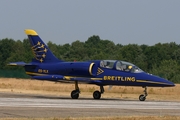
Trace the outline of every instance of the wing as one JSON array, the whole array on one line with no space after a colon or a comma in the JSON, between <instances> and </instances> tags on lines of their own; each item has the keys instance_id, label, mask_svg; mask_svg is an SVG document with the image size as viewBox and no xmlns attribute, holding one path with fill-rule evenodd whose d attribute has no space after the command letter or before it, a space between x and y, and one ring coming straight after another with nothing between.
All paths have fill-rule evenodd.
<instances>
[{"instance_id":1,"label":"wing","mask_svg":"<svg viewBox=\"0 0 180 120\"><path fill-rule=\"evenodd\" d=\"M41 76L32 76L33 79L41 80L56 81L68 81L66 82L70 81L68 82L73 81L77 81L90 84L100 84L102 79L103 78L93 78L79 77L64 76L60 75L43 75Z\"/></svg>"}]
</instances>

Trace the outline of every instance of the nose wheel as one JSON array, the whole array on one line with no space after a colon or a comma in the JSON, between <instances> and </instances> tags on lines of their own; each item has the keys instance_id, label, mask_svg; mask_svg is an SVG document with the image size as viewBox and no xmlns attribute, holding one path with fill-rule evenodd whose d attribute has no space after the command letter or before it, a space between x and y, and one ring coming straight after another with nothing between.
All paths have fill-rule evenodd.
<instances>
[{"instance_id":1,"label":"nose wheel","mask_svg":"<svg viewBox=\"0 0 180 120\"><path fill-rule=\"evenodd\" d=\"M101 97L101 93L98 91L94 91L93 96L94 99L100 99Z\"/></svg>"},{"instance_id":2,"label":"nose wheel","mask_svg":"<svg viewBox=\"0 0 180 120\"><path fill-rule=\"evenodd\" d=\"M139 97L140 102L141 101L145 101L146 99L147 94L148 96L147 91L147 87L145 87L144 94L141 94Z\"/></svg>"},{"instance_id":3,"label":"nose wheel","mask_svg":"<svg viewBox=\"0 0 180 120\"><path fill-rule=\"evenodd\" d=\"M94 99L100 99L101 98L101 94L105 93L104 92L104 87L102 86L100 86L100 91L94 91L93 96Z\"/></svg>"}]
</instances>

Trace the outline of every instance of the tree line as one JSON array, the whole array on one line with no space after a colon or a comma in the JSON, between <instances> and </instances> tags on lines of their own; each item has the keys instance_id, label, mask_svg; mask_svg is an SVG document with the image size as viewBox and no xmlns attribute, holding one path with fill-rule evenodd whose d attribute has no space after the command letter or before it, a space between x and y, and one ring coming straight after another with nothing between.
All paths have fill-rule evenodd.
<instances>
[{"instance_id":1,"label":"tree line","mask_svg":"<svg viewBox=\"0 0 180 120\"><path fill-rule=\"evenodd\" d=\"M103 40L98 36L93 36L89 37L87 41L83 42L76 40L70 44L58 45L49 41L47 44L49 48L54 54L58 58L67 61L72 61L77 60L75 61L96 60L109 59L122 60L131 62L139 67L146 72L165 78L171 81L176 83L180 83L180 45L174 42L166 43L158 43L152 46L147 45L127 44L129 45L116 44L109 40ZM33 56L30 44L28 39L20 40L15 40L6 38L4 39L0 39L0 77L27 77L24 72L22 67L18 67L6 66L10 62L18 61L31 62Z\"/></svg>"}]
</instances>

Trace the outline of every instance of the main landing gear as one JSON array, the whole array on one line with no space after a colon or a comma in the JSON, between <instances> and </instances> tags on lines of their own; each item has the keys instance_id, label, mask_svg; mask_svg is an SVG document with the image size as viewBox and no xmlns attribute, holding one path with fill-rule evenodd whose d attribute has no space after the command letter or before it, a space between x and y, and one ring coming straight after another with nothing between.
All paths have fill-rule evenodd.
<instances>
[{"instance_id":1,"label":"main landing gear","mask_svg":"<svg viewBox=\"0 0 180 120\"><path fill-rule=\"evenodd\" d=\"M75 91L74 89L71 93L71 98L74 99L78 99L79 97L80 90L79 89L78 85L78 81L75 81Z\"/></svg>"},{"instance_id":2,"label":"main landing gear","mask_svg":"<svg viewBox=\"0 0 180 120\"><path fill-rule=\"evenodd\" d=\"M139 97L140 102L141 101L145 101L146 99L147 94L148 96L147 91L147 87L143 87L146 89L142 92L144 92L144 94L141 94Z\"/></svg>"},{"instance_id":3,"label":"main landing gear","mask_svg":"<svg viewBox=\"0 0 180 120\"><path fill-rule=\"evenodd\" d=\"M71 98L74 99L78 99L79 97L80 91L78 85L78 81L75 81L75 91L74 89L71 93ZM100 99L101 98L101 94L104 93L104 87L102 86L100 86L100 91L94 91L93 96L94 99Z\"/></svg>"},{"instance_id":4,"label":"main landing gear","mask_svg":"<svg viewBox=\"0 0 180 120\"><path fill-rule=\"evenodd\" d=\"M78 81L75 81L75 91L74 89L71 93L71 98L74 99L78 99L79 97L80 91L78 85ZM93 96L94 99L100 99L101 98L101 94L105 93L104 92L104 87L102 86L100 86L100 91L96 90L98 91L94 91ZM141 101L145 101L148 94L147 91L147 87L142 87L145 88L143 92L145 93L143 95L142 93L139 97L140 102Z\"/></svg>"}]
</instances>

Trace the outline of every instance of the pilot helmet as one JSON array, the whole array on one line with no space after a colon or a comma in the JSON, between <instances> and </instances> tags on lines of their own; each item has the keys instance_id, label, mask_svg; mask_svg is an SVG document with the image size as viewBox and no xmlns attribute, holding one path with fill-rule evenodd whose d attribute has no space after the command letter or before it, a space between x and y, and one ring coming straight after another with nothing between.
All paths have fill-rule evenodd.
<instances>
[{"instance_id":1,"label":"pilot helmet","mask_svg":"<svg viewBox=\"0 0 180 120\"><path fill-rule=\"evenodd\" d=\"M131 64L129 67L128 65L128 69L131 69L132 68Z\"/></svg>"},{"instance_id":2,"label":"pilot helmet","mask_svg":"<svg viewBox=\"0 0 180 120\"><path fill-rule=\"evenodd\" d=\"M105 64L105 62L103 61L101 61L100 64L103 68Z\"/></svg>"}]
</instances>

